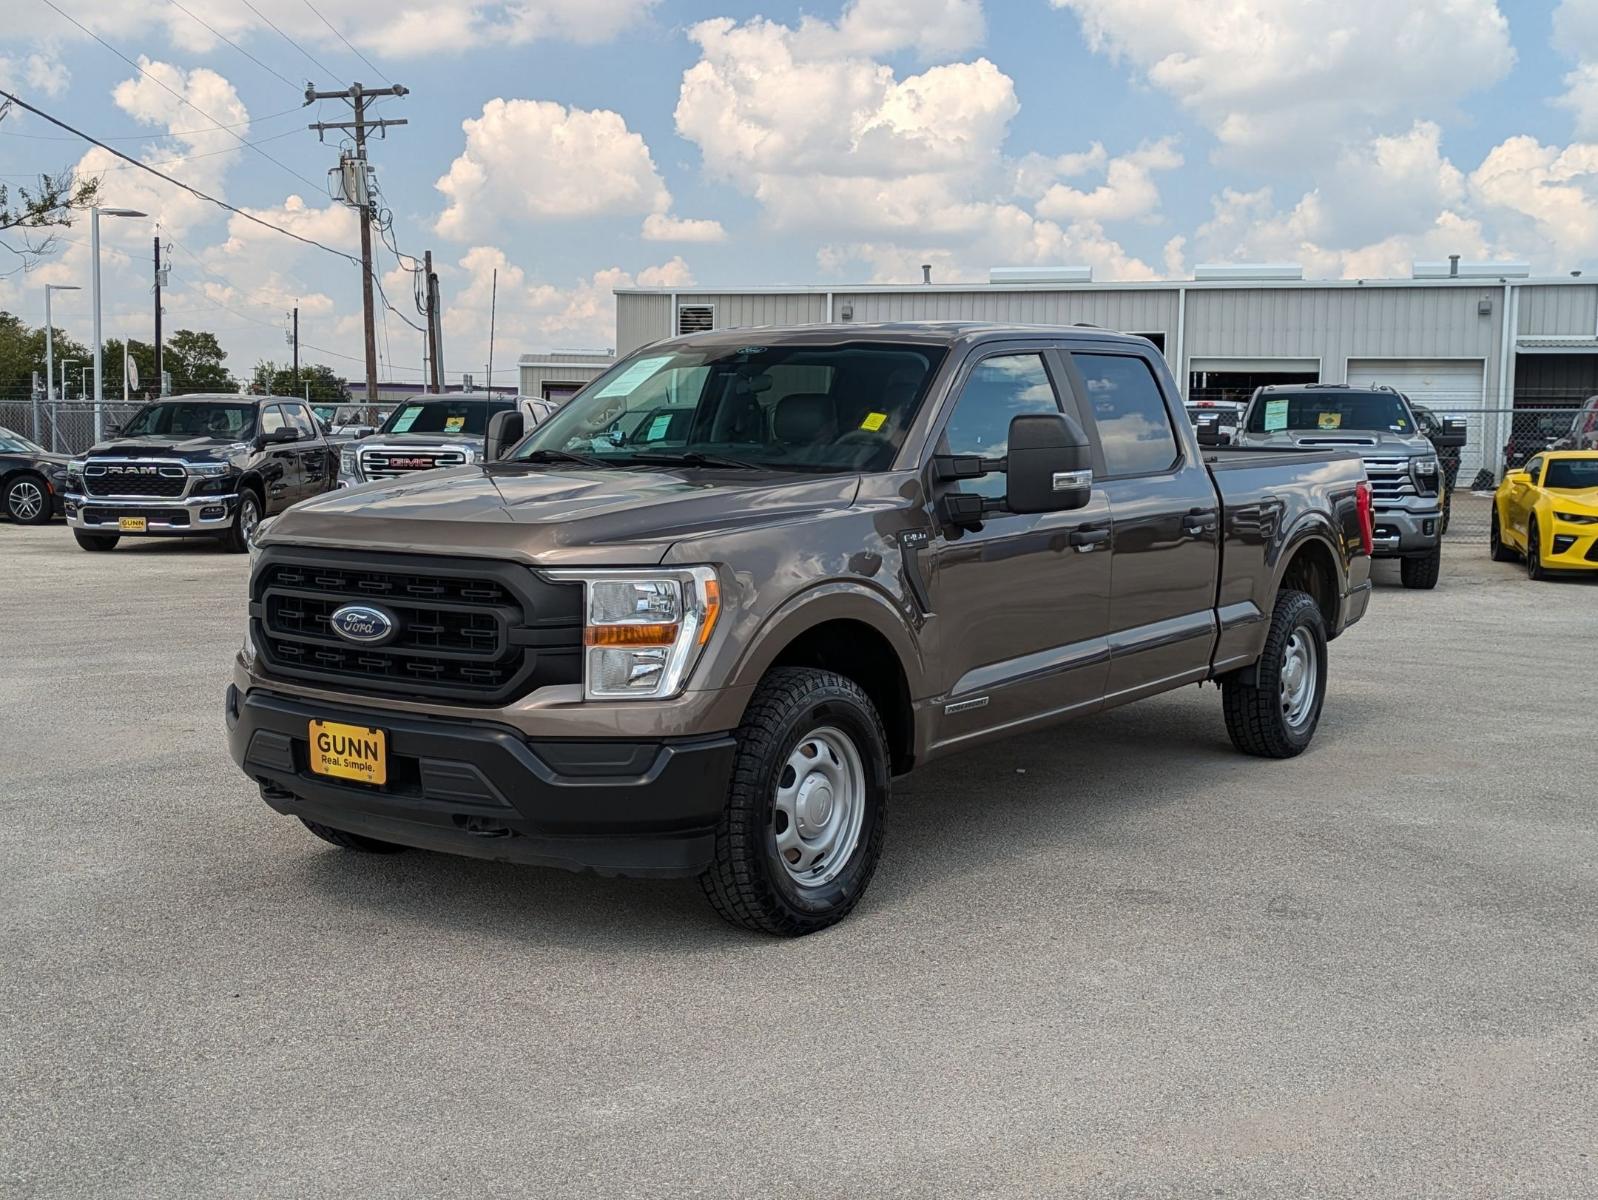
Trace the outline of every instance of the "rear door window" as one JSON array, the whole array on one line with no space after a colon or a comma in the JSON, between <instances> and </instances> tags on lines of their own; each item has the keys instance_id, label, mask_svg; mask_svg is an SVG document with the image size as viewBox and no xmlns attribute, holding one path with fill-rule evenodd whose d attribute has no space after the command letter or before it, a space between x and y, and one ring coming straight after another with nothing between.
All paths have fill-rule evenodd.
<instances>
[{"instance_id":1,"label":"rear door window","mask_svg":"<svg viewBox=\"0 0 1598 1200\"><path fill-rule=\"evenodd\" d=\"M1081 353L1073 354L1097 428L1109 477L1157 473L1171 470L1178 460L1178 445L1159 386L1148 363L1139 356Z\"/></svg>"}]
</instances>

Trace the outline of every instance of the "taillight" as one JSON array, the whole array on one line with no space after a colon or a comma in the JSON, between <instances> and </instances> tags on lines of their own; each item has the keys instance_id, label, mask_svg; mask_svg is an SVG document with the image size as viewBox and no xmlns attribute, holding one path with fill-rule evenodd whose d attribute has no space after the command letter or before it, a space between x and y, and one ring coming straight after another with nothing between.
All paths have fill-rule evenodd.
<instances>
[{"instance_id":1,"label":"taillight","mask_svg":"<svg viewBox=\"0 0 1598 1200\"><path fill-rule=\"evenodd\" d=\"M1372 491L1369 482L1362 480L1356 486L1356 501L1360 530L1362 551L1367 556L1373 555L1374 537Z\"/></svg>"}]
</instances>

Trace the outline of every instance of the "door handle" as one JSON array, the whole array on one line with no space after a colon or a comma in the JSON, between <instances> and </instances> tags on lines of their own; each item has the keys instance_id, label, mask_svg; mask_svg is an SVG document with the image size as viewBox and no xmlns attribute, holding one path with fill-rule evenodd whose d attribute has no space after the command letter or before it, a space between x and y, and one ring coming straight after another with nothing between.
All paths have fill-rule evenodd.
<instances>
[{"instance_id":1,"label":"door handle","mask_svg":"<svg viewBox=\"0 0 1598 1200\"><path fill-rule=\"evenodd\" d=\"M1072 531L1069 536L1070 545L1084 551L1091 550L1094 546L1108 541L1110 537L1110 528L1102 526L1082 527Z\"/></svg>"},{"instance_id":2,"label":"door handle","mask_svg":"<svg viewBox=\"0 0 1598 1200\"><path fill-rule=\"evenodd\" d=\"M1182 520L1182 533L1187 536L1201 536L1214 531L1217 526L1216 514L1214 510L1192 509Z\"/></svg>"}]
</instances>

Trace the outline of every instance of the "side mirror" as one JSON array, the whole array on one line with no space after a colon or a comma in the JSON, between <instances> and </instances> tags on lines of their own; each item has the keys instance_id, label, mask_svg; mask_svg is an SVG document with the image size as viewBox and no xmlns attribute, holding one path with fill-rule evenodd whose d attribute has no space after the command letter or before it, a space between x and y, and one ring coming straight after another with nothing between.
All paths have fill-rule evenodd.
<instances>
[{"instance_id":1,"label":"side mirror","mask_svg":"<svg viewBox=\"0 0 1598 1200\"><path fill-rule=\"evenodd\" d=\"M512 448L522 440L525 430L524 415L518 410L513 409L500 412L491 417L487 427L486 444L486 457L488 461L499 461L504 459Z\"/></svg>"},{"instance_id":2,"label":"side mirror","mask_svg":"<svg viewBox=\"0 0 1598 1200\"><path fill-rule=\"evenodd\" d=\"M1073 510L1086 506L1091 499L1092 479L1090 448L1085 432L1073 418L1062 414L1027 414L1014 417L1009 428L1007 452L1007 484L1006 507L1013 513L1041 513Z\"/></svg>"},{"instance_id":3,"label":"side mirror","mask_svg":"<svg viewBox=\"0 0 1598 1200\"><path fill-rule=\"evenodd\" d=\"M275 430L260 435L259 441L262 446L295 442L300 438L299 431L291 426L283 426Z\"/></svg>"}]
</instances>

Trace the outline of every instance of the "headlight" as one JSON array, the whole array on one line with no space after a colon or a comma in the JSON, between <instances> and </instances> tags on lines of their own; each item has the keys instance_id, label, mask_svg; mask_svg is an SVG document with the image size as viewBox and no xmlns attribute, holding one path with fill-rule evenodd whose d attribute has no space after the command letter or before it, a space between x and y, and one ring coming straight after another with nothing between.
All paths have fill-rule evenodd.
<instances>
[{"instance_id":1,"label":"headlight","mask_svg":"<svg viewBox=\"0 0 1598 1200\"><path fill-rule=\"evenodd\" d=\"M714 628L720 612L719 580L713 567L590 571L578 569L547 571L549 578L582 581L585 590L584 699L665 699L679 694Z\"/></svg>"},{"instance_id":2,"label":"headlight","mask_svg":"<svg viewBox=\"0 0 1598 1200\"><path fill-rule=\"evenodd\" d=\"M199 476L208 478L219 477L227 474L231 468L229 463L223 462L207 462L205 463L186 463L185 466L190 473Z\"/></svg>"},{"instance_id":3,"label":"headlight","mask_svg":"<svg viewBox=\"0 0 1598 1200\"><path fill-rule=\"evenodd\" d=\"M1554 516L1558 520L1580 525L1587 525L1598 524L1598 516L1586 515L1555 511Z\"/></svg>"},{"instance_id":4,"label":"headlight","mask_svg":"<svg viewBox=\"0 0 1598 1200\"><path fill-rule=\"evenodd\" d=\"M260 540L275 519L276 518L267 518L259 521L251 532L247 544L250 564L252 572L259 558L261 551Z\"/></svg>"},{"instance_id":5,"label":"headlight","mask_svg":"<svg viewBox=\"0 0 1598 1200\"><path fill-rule=\"evenodd\" d=\"M1436 475L1439 468L1438 460L1434 457L1414 459L1411 467L1417 475Z\"/></svg>"},{"instance_id":6,"label":"headlight","mask_svg":"<svg viewBox=\"0 0 1598 1200\"><path fill-rule=\"evenodd\" d=\"M67 465L68 473L74 475L82 475L87 465L86 459L71 459Z\"/></svg>"},{"instance_id":7,"label":"headlight","mask_svg":"<svg viewBox=\"0 0 1598 1200\"><path fill-rule=\"evenodd\" d=\"M468 446L461 448L464 455L464 464L469 465L478 460L480 453L476 447Z\"/></svg>"},{"instance_id":8,"label":"headlight","mask_svg":"<svg viewBox=\"0 0 1598 1200\"><path fill-rule=\"evenodd\" d=\"M245 624L243 638L240 650L240 656L246 668L253 668L257 653L252 634L249 620L247 619Z\"/></svg>"},{"instance_id":9,"label":"headlight","mask_svg":"<svg viewBox=\"0 0 1598 1200\"><path fill-rule=\"evenodd\" d=\"M340 469L342 473L357 479L361 479L357 450L352 446L345 446L340 448Z\"/></svg>"}]
</instances>

